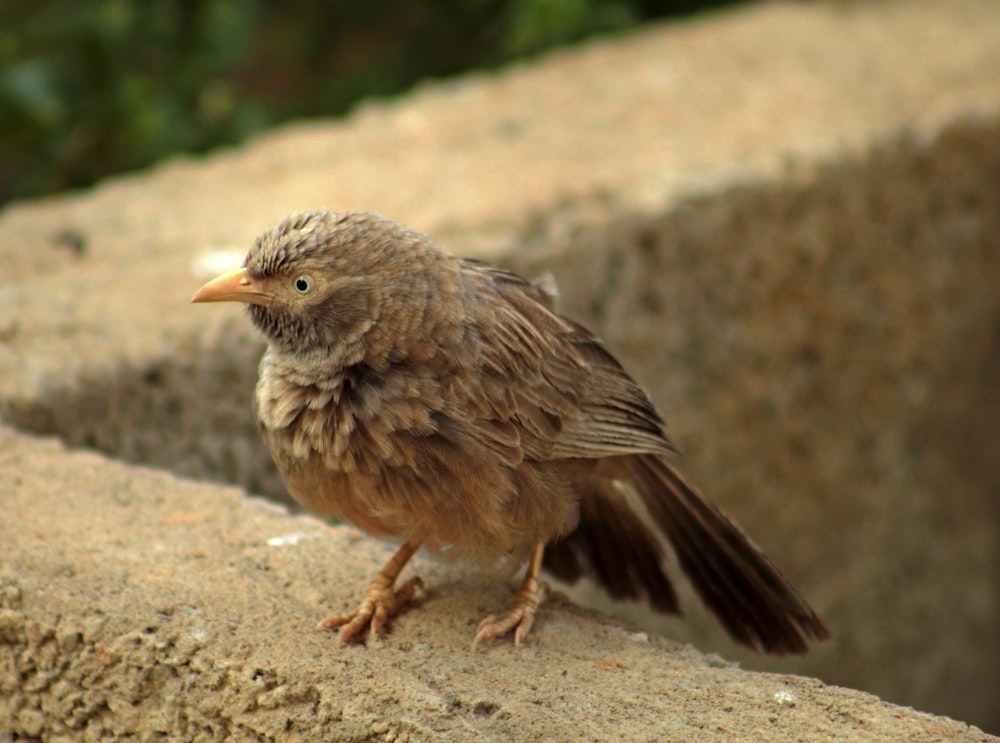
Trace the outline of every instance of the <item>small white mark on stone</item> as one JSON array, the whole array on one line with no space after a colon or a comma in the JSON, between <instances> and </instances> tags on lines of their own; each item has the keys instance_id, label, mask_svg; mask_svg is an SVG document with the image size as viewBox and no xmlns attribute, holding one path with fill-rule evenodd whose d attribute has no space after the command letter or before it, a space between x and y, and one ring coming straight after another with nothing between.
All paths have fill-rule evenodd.
<instances>
[{"instance_id":1,"label":"small white mark on stone","mask_svg":"<svg viewBox=\"0 0 1000 743\"><path fill-rule=\"evenodd\" d=\"M313 534L297 533L272 537L267 540L268 546L275 547L287 546L289 545L294 546L305 540L314 538L318 535Z\"/></svg>"},{"instance_id":2,"label":"small white mark on stone","mask_svg":"<svg viewBox=\"0 0 1000 743\"><path fill-rule=\"evenodd\" d=\"M635 632L633 633L629 633L627 637L630 641L640 643L644 643L649 641L648 633L644 632Z\"/></svg>"},{"instance_id":3,"label":"small white mark on stone","mask_svg":"<svg viewBox=\"0 0 1000 743\"><path fill-rule=\"evenodd\" d=\"M794 693L787 689L780 689L774 693L774 698L779 704L790 705L794 704L796 700Z\"/></svg>"},{"instance_id":4,"label":"small white mark on stone","mask_svg":"<svg viewBox=\"0 0 1000 743\"><path fill-rule=\"evenodd\" d=\"M196 255L192 262L191 269L194 276L200 278L208 279L227 271L241 266L246 254L246 249L226 248L224 249L215 249L203 251Z\"/></svg>"}]
</instances>

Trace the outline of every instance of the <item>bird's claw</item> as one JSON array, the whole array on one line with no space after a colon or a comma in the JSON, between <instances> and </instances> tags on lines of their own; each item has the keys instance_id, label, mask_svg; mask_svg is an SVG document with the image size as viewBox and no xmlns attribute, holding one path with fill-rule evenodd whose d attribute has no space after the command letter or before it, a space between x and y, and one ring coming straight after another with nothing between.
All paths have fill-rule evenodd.
<instances>
[{"instance_id":1,"label":"bird's claw","mask_svg":"<svg viewBox=\"0 0 1000 743\"><path fill-rule=\"evenodd\" d=\"M525 580L515 597L511 609L499 616L491 615L482 620L478 626L471 648L474 652L480 643L485 643L505 635L513 629L515 646L520 647L532 627L538 608L548 594L548 585L533 578Z\"/></svg>"},{"instance_id":2,"label":"bird's claw","mask_svg":"<svg viewBox=\"0 0 1000 743\"><path fill-rule=\"evenodd\" d=\"M370 586L365 598L357 609L346 615L339 615L328 617L319 623L318 629L338 629L338 642L342 645L363 632L365 626L369 625L369 637L374 639L385 625L390 617L396 613L413 598L417 589L424 589L423 581L418 577L409 578L397 591L381 574Z\"/></svg>"}]
</instances>

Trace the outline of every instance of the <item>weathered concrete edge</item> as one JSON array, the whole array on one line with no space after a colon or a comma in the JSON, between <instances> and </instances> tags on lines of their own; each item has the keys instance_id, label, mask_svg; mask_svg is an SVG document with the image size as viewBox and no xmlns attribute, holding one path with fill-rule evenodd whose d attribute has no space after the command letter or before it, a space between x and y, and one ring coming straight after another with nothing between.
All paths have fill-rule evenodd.
<instances>
[{"instance_id":1,"label":"weathered concrete edge","mask_svg":"<svg viewBox=\"0 0 1000 743\"><path fill-rule=\"evenodd\" d=\"M731 734L793 736L811 729L818 739L992 740L976 728L882 702L875 697L805 678L745 672L670 641L649 638L557 599L548 604L530 646L519 651L503 644L474 655L467 648L473 622L484 607L504 601L508 588L457 576L455 569L421 560L418 567L433 588L429 601L397 621L394 631L376 647L335 649L331 636L306 629L332 603L359 592L387 551L346 527L331 529L308 517L294 517L234 489L184 481L167 474L117 463L0 428L0 482L8 515L0 532L5 547L0 572L0 729L9 735L66 740L129 735L186 739L368 739L403 732L416 739L521 738L539 731L549 739L613 738L628 721L631 736L711 740ZM65 508L53 514L50 471L56 466L78 486L62 496ZM105 527L124 519L131 527L123 533ZM629 710L615 707L617 697L629 700ZM599 709L595 691L609 706Z\"/></svg>"}]
</instances>

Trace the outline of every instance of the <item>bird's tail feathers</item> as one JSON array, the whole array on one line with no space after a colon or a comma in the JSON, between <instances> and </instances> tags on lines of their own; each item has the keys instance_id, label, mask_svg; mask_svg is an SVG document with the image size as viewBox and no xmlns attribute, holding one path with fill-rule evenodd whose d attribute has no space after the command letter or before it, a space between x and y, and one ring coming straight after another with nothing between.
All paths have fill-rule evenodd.
<instances>
[{"instance_id":1,"label":"bird's tail feathers","mask_svg":"<svg viewBox=\"0 0 1000 743\"><path fill-rule=\"evenodd\" d=\"M805 653L811 641L828 639L829 633L822 621L781 573L731 519L684 480L680 474L658 455L638 455L619 459L654 522L669 540L684 571L703 600L735 640L760 650L776 654Z\"/></svg>"},{"instance_id":2,"label":"bird's tail feathers","mask_svg":"<svg viewBox=\"0 0 1000 743\"><path fill-rule=\"evenodd\" d=\"M629 506L615 481L598 477L588 478L580 483L580 522L572 532L548 545L545 555L544 568L558 578L573 583L585 574L593 577L613 598L628 600L646 600L658 611L666 613L680 613L677 596L664 570L663 551L655 534Z\"/></svg>"}]
</instances>

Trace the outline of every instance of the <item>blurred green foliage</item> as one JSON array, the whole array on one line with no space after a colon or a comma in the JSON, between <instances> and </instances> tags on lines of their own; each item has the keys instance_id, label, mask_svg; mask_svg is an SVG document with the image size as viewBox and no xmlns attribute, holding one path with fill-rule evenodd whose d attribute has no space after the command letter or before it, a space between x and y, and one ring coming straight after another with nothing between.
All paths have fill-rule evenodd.
<instances>
[{"instance_id":1,"label":"blurred green foliage","mask_svg":"<svg viewBox=\"0 0 1000 743\"><path fill-rule=\"evenodd\" d=\"M687 12L734 0L433 0L417 3L292 0L1 0L0 5L0 202L87 185L108 174L137 168L177 151L198 152L240 141L253 132L290 118L339 114L363 97L393 95L426 78L447 76L473 68L488 68L596 33L625 29L647 18Z\"/></svg>"}]
</instances>

